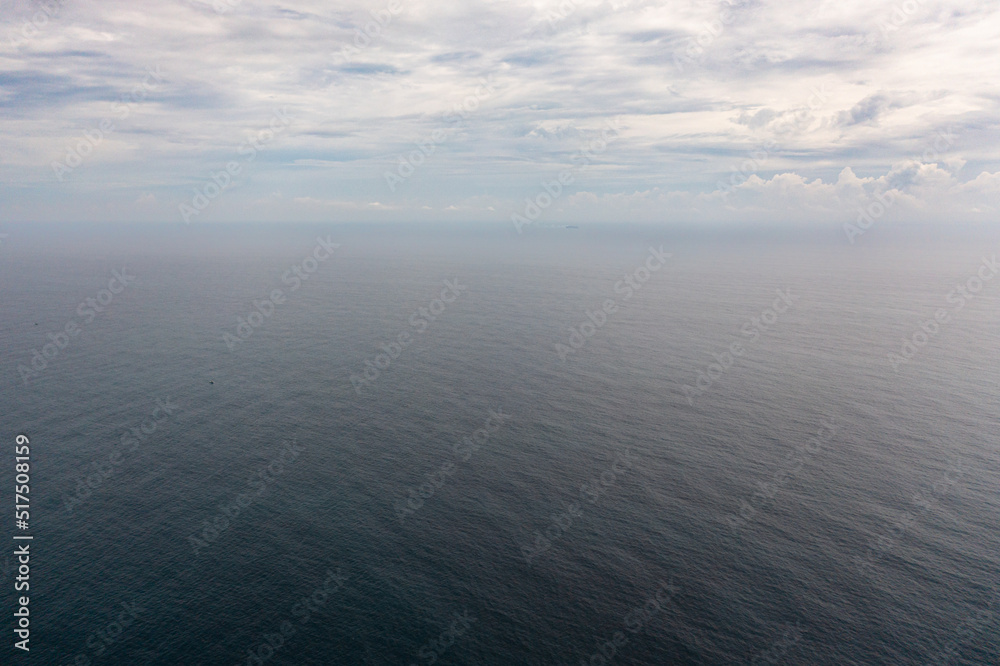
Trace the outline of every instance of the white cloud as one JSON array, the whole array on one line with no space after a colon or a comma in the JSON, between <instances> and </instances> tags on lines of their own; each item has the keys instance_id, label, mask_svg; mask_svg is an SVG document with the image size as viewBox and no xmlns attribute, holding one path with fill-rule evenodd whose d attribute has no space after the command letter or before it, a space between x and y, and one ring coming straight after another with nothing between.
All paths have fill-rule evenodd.
<instances>
[{"instance_id":1,"label":"white cloud","mask_svg":"<svg viewBox=\"0 0 1000 666\"><path fill-rule=\"evenodd\" d=\"M721 23L725 4L639 0L576 3L575 10L549 23L560 1L516 0L455 2L399 0L401 10L386 21L388 0L341 2L244 0L221 16L209 2L136 4L117 0L63 1L58 12L29 38L20 33L39 5L19 0L3 3L0 24L0 180L14 186L0 217L16 221L26 210L50 219L72 218L80 208L61 203L67 198L95 203L127 190L133 202L149 192L158 203L122 213L123 218L170 219L198 184L235 157L247 135L265 128L275 108L288 105L295 122L257 155L204 219L231 219L259 213L251 206L260 191L282 190L291 201L334 202L359 219L441 214L452 204L471 217L501 215L566 166L608 118L622 117L622 135L583 169L559 206L581 218L619 202L637 215L656 205L689 206L689 214L707 219L723 214L836 215L839 205L877 187L898 188L907 201L927 201L924 210L939 209L942 188L962 211L989 206L988 194L970 185L1000 168L996 81L1000 79L1000 8L951 0L931 0L888 31L894 4L851 0L796 6L774 0L734 1L732 20ZM116 129L62 184L55 179L51 163L108 117ZM404 184L390 192L383 174L438 129L448 136ZM758 147L772 140L774 148L725 201L712 193ZM116 104L157 65L165 75L163 84L120 117ZM489 77L497 90L459 120L447 115ZM309 216L319 203L276 212ZM700 47L696 58L675 64L693 42ZM346 61L342 48L362 44ZM937 137L944 130L954 136L945 146Z\"/></svg>"}]
</instances>

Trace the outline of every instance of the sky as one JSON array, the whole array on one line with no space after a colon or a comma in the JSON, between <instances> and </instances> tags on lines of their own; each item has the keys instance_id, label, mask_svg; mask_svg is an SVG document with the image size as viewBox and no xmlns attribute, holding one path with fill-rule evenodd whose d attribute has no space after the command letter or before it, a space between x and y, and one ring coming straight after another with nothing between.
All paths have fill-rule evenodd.
<instances>
[{"instance_id":1,"label":"sky","mask_svg":"<svg viewBox=\"0 0 1000 666\"><path fill-rule=\"evenodd\" d=\"M341 1L191 0L139 3L114 0L0 0L0 223L98 221L201 223L253 221L409 221L504 222L518 227L595 222L731 224L869 225L880 219L996 223L1000 193L1000 4L951 0L688 1L350 0Z\"/></svg>"}]
</instances>

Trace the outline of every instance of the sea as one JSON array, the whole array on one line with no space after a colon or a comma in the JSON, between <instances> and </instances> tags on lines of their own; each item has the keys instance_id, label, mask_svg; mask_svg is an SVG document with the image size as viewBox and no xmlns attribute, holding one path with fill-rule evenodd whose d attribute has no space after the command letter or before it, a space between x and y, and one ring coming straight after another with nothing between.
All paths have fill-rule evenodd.
<instances>
[{"instance_id":1,"label":"sea","mask_svg":"<svg viewBox=\"0 0 1000 666\"><path fill-rule=\"evenodd\" d=\"M1000 236L995 226L882 224L850 239L840 226L708 227L664 224L557 225L413 224L8 224L0 248L0 482L5 546L0 552L1 663L43 665L538 665L801 664L805 665L1000 664L1000 279L995 278ZM30 447L28 521L15 523L16 445ZM30 653L14 646L22 596L30 597ZM21 577L14 548L30 546L30 573Z\"/></svg>"}]
</instances>

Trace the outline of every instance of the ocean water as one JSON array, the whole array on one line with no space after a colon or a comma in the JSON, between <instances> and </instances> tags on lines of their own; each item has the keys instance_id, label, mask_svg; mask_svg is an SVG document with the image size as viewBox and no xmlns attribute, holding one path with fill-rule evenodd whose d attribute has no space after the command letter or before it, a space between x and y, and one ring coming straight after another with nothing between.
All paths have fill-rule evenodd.
<instances>
[{"instance_id":1,"label":"ocean water","mask_svg":"<svg viewBox=\"0 0 1000 666\"><path fill-rule=\"evenodd\" d=\"M1000 234L978 230L939 234L875 227L851 246L837 229L803 233L669 230L626 226L527 230L329 225L11 227L0 249L0 414L7 461L0 464L5 507L11 509L14 436L26 433L32 445L31 652L2 662L45 664L455 664L1000 664L1000 279L976 283L1000 247ZM14 609L12 545L0 553L3 608ZM3 525L16 534L10 510Z\"/></svg>"}]
</instances>

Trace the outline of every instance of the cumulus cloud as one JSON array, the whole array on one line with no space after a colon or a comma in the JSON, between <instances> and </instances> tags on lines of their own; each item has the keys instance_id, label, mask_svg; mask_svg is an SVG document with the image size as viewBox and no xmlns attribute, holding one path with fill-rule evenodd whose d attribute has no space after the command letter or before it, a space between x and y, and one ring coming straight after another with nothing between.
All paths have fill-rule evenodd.
<instances>
[{"instance_id":1,"label":"cumulus cloud","mask_svg":"<svg viewBox=\"0 0 1000 666\"><path fill-rule=\"evenodd\" d=\"M860 177L848 166L832 179L810 178L794 172L782 172L766 178L753 174L734 188L704 192L656 188L625 193L604 194L588 191L577 192L557 201L536 220L536 224L561 223L575 220L598 221L751 224L782 222L793 222L804 226L837 228L846 222L853 222L859 212L877 202L892 201L891 211L879 213L887 219L933 221L947 215L948 223L960 220L993 222L1000 211L1000 172L980 174L975 180L961 182L937 165L901 162L879 176Z\"/></svg>"}]
</instances>

